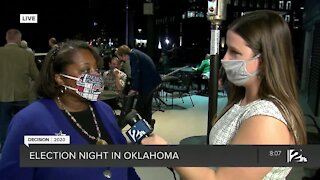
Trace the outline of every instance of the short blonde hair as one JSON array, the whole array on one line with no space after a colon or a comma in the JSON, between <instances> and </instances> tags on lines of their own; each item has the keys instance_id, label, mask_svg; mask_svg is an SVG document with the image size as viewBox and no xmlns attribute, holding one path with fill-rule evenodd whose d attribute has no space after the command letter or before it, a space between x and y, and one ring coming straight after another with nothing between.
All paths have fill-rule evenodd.
<instances>
[{"instance_id":1,"label":"short blonde hair","mask_svg":"<svg viewBox=\"0 0 320 180\"><path fill-rule=\"evenodd\" d=\"M130 49L127 45L122 45L116 50L115 54L118 56L129 55L131 50Z\"/></svg>"},{"instance_id":2,"label":"short blonde hair","mask_svg":"<svg viewBox=\"0 0 320 180\"><path fill-rule=\"evenodd\" d=\"M21 40L20 45L20 47L24 48L28 48L28 44L27 41L23 40Z\"/></svg>"},{"instance_id":3,"label":"short blonde hair","mask_svg":"<svg viewBox=\"0 0 320 180\"><path fill-rule=\"evenodd\" d=\"M53 37L49 39L49 42L53 44L57 44L57 42L56 38Z\"/></svg>"}]
</instances>

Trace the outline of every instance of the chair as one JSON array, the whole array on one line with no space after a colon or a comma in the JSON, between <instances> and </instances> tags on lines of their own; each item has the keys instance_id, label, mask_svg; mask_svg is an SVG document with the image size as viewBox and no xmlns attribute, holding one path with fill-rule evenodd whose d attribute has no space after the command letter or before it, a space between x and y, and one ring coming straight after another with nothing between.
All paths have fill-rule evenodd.
<instances>
[{"instance_id":1,"label":"chair","mask_svg":"<svg viewBox=\"0 0 320 180\"><path fill-rule=\"evenodd\" d=\"M127 95L122 98L122 106L120 110L120 114L118 115L116 115L117 121L120 128L121 129L123 129L127 124L126 120L125 118L128 113L133 109L134 109L136 103L137 95Z\"/></svg>"},{"instance_id":2,"label":"chair","mask_svg":"<svg viewBox=\"0 0 320 180\"><path fill-rule=\"evenodd\" d=\"M164 93L163 88L166 87L167 84L172 84L179 81L179 78L175 76L168 76L165 75L161 76L162 81L160 85L156 87L153 91L153 98L155 101L158 109L155 110L158 111L164 112L166 110L162 109L161 108L161 104L165 104L163 105L168 106L168 104L163 101L162 98L164 95Z\"/></svg>"},{"instance_id":3,"label":"chair","mask_svg":"<svg viewBox=\"0 0 320 180\"><path fill-rule=\"evenodd\" d=\"M167 104L161 99L162 86L161 84L155 88L152 92L153 96L153 98L155 101L157 107L158 108L154 110L156 111L160 111L163 112L166 110L162 109L161 108L161 103L165 105Z\"/></svg>"},{"instance_id":4,"label":"chair","mask_svg":"<svg viewBox=\"0 0 320 180\"><path fill-rule=\"evenodd\" d=\"M173 108L173 97L175 93L177 93L179 94L179 98L181 98L183 103L184 103L183 97L182 96L183 94L187 94L190 98L192 105L194 106L193 100L192 100L190 91L191 91L192 82L191 75L189 74L182 74L178 77L179 79L179 81L172 83L170 83L166 85L164 85L163 90L165 93L166 91L166 100L167 98L167 94L170 93L171 95L172 102L171 104Z\"/></svg>"}]
</instances>

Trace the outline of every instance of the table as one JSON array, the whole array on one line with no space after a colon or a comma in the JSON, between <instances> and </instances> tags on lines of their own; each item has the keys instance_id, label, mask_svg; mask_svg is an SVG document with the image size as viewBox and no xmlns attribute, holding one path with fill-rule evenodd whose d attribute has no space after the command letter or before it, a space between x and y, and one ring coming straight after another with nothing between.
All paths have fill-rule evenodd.
<instances>
[{"instance_id":1,"label":"table","mask_svg":"<svg viewBox=\"0 0 320 180\"><path fill-rule=\"evenodd\" d=\"M120 95L118 92L109 90L106 90L104 91L100 94L99 99L100 100L104 101L105 100L109 100L118 98Z\"/></svg>"},{"instance_id":2,"label":"table","mask_svg":"<svg viewBox=\"0 0 320 180\"><path fill-rule=\"evenodd\" d=\"M161 76L162 82L168 82L179 81L179 78L176 76Z\"/></svg>"},{"instance_id":3,"label":"table","mask_svg":"<svg viewBox=\"0 0 320 180\"><path fill-rule=\"evenodd\" d=\"M183 66L185 67L180 67L170 68L170 71L175 71L179 72L180 71L184 73L195 73L196 71L191 69L193 68L189 66Z\"/></svg>"}]
</instances>

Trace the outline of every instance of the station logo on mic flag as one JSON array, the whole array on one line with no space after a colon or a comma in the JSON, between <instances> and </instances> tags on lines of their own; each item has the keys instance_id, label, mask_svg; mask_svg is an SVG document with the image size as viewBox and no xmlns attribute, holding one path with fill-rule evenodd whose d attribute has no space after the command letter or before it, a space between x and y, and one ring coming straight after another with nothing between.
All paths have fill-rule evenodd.
<instances>
[{"instance_id":1,"label":"station logo on mic flag","mask_svg":"<svg viewBox=\"0 0 320 180\"><path fill-rule=\"evenodd\" d=\"M147 122L143 119L141 119L129 129L126 133L126 134L130 140L132 142L136 143L141 141L144 137L152 132L152 129Z\"/></svg>"}]
</instances>

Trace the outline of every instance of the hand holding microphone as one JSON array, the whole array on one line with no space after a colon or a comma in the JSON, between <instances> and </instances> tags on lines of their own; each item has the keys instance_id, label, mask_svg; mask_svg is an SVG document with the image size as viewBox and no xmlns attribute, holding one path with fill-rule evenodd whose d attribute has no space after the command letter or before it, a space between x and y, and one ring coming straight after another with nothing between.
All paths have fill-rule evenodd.
<instances>
[{"instance_id":1,"label":"hand holding microphone","mask_svg":"<svg viewBox=\"0 0 320 180\"><path fill-rule=\"evenodd\" d=\"M128 93L128 95L138 95L139 94L138 91L134 90L130 90Z\"/></svg>"},{"instance_id":2,"label":"hand holding microphone","mask_svg":"<svg viewBox=\"0 0 320 180\"><path fill-rule=\"evenodd\" d=\"M148 123L148 122L141 118L141 116L135 111L137 110L131 110L131 112L126 115L125 119L127 122L131 127L126 133L131 142L140 144L141 143L144 145L166 145L168 144L164 139L157 135L153 134L151 134L153 130L153 129ZM167 167L173 174L175 180L176 180L176 176L174 171L172 167Z\"/></svg>"},{"instance_id":3,"label":"hand holding microphone","mask_svg":"<svg viewBox=\"0 0 320 180\"><path fill-rule=\"evenodd\" d=\"M131 127L126 133L127 137L129 138L131 142L136 143L140 143L143 138L147 137L152 133L153 129L148 123L146 120L142 119L140 115L135 111L137 110L131 110L131 112L126 115L125 118L125 119L127 122Z\"/></svg>"},{"instance_id":4,"label":"hand holding microphone","mask_svg":"<svg viewBox=\"0 0 320 180\"><path fill-rule=\"evenodd\" d=\"M165 140L161 137L155 134L151 134L153 130L153 129L148 123L148 122L141 118L141 117L137 112L136 110L131 110L125 117L126 122L132 127L126 132L126 133L131 142L137 143L141 143L145 145L166 145L168 144L166 140Z\"/></svg>"},{"instance_id":5,"label":"hand holding microphone","mask_svg":"<svg viewBox=\"0 0 320 180\"><path fill-rule=\"evenodd\" d=\"M149 135L149 136L142 139L141 144L146 145L168 145L167 141L165 140L160 136L156 134L153 134Z\"/></svg>"}]
</instances>

